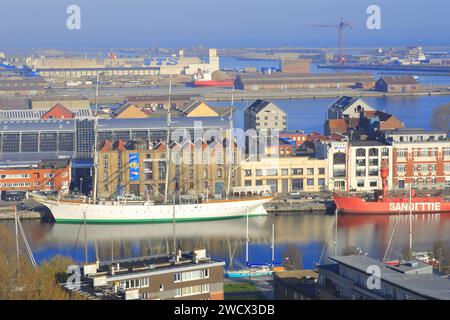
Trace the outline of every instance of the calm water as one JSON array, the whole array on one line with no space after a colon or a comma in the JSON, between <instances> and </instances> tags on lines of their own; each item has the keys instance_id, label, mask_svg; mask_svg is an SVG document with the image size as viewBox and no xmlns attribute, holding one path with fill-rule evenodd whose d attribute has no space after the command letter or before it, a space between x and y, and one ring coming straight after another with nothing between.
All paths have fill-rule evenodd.
<instances>
[{"instance_id":1,"label":"calm water","mask_svg":"<svg viewBox=\"0 0 450 320\"><path fill-rule=\"evenodd\" d=\"M78 261L84 261L84 236L86 230L86 235L89 259L94 259L97 255L102 260L110 260L112 255L116 258L132 257L166 252L172 247L173 239L172 224L108 225L87 225L85 230L84 225L58 224L51 225L33 221L23 221L24 228L36 259L39 262L56 254L71 256ZM267 263L271 261L271 228L275 224L275 261L281 263L284 257L298 259L299 252L305 268L310 268L319 262L326 262L326 257L335 253L335 217L322 214L315 215L254 217L249 219L250 263ZM409 240L408 231L409 225L408 216L396 217L381 216L365 217L340 217L338 219L338 254L347 246L357 246L374 258L383 258L391 236L393 240L391 248L387 257L391 259L400 258L402 251L408 246ZM228 266L232 260L234 268L245 266L245 253L246 219L236 219L219 221L180 223L176 225L176 239L183 250L192 250L196 248L206 248L212 257L226 261ZM450 241L450 215L415 215L413 219L414 250L419 251L430 250L435 241ZM14 232L14 221L0 222ZM397 223L396 232L392 231Z\"/></svg>"}]
</instances>

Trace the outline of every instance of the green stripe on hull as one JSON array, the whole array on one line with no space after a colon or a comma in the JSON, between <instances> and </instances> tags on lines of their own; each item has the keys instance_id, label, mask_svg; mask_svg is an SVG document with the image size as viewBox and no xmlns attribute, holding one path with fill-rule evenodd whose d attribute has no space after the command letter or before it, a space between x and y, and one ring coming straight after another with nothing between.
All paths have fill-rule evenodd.
<instances>
[{"instance_id":1,"label":"green stripe on hull","mask_svg":"<svg viewBox=\"0 0 450 320\"><path fill-rule=\"evenodd\" d=\"M85 224L138 224L161 223L172 223L174 219L117 219L107 220L87 219ZM222 217L198 218L187 218L175 219L176 222L198 222L202 221L223 220L244 218L248 215L238 215L240 216ZM55 219L56 222L59 223L76 224L83 223L86 221L83 219ZM266 216L268 213L262 213L260 214L255 214L249 215L249 218L259 216Z\"/></svg>"}]
</instances>

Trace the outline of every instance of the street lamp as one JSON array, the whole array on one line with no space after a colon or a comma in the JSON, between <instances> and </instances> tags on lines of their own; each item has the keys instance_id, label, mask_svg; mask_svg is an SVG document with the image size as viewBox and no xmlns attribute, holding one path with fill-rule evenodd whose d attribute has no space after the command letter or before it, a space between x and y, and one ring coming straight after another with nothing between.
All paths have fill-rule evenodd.
<instances>
[{"instance_id":1,"label":"street lamp","mask_svg":"<svg viewBox=\"0 0 450 320\"><path fill-rule=\"evenodd\" d=\"M82 185L83 179L81 176L80 181L80 186L79 188L80 192L80 196L82 193Z\"/></svg>"}]
</instances>

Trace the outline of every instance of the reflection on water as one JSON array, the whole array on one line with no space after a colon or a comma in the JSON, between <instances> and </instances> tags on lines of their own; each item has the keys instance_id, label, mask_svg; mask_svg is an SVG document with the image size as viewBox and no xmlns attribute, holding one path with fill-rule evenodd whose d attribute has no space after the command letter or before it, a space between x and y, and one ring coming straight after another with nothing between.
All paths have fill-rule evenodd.
<instances>
[{"instance_id":1,"label":"reflection on water","mask_svg":"<svg viewBox=\"0 0 450 320\"><path fill-rule=\"evenodd\" d=\"M116 258L121 258L161 253L165 253L171 250L173 245L173 224L99 225L56 224L52 225L40 223L36 221L24 221L23 225L38 262L57 254L69 255L79 262L84 260L85 238L87 244L89 259L110 260L112 256ZM255 217L249 219L250 263L269 263L271 259L271 228L275 224L275 261L279 263L295 256L301 261L304 267L311 268L323 258L335 253L335 217L322 214L312 215ZM409 243L408 231L409 225L408 216L339 216L338 221L338 254L347 246L358 246L372 257L381 259L385 254L390 238L393 238L389 259L399 258L402 251ZM178 223L175 227L175 233L178 246L185 250L192 250L196 248L206 248L209 254L215 258L220 259L235 268L245 265L246 219L185 223ZM449 240L450 222L450 215L414 215L413 222L414 249L418 251L429 250L434 242L440 240ZM3 222L13 231L13 221ZM396 232L392 235L396 224Z\"/></svg>"}]
</instances>

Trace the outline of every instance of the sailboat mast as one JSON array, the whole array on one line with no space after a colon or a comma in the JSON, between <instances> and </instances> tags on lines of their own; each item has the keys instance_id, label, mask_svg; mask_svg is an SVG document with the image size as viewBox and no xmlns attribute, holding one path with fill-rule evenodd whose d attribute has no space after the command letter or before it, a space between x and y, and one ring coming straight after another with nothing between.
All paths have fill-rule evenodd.
<instances>
[{"instance_id":1,"label":"sailboat mast","mask_svg":"<svg viewBox=\"0 0 450 320\"><path fill-rule=\"evenodd\" d=\"M229 126L230 130L229 135L229 147L231 147L232 148L230 152L233 152L233 131L233 118L234 98L234 83L232 88L231 103L231 108L229 118ZM227 157L227 161L229 166L228 170L228 174L226 196L227 200L230 192L231 183L232 165Z\"/></svg>"},{"instance_id":2,"label":"sailboat mast","mask_svg":"<svg viewBox=\"0 0 450 320\"><path fill-rule=\"evenodd\" d=\"M247 207L246 212L246 267L250 266L249 265L249 211Z\"/></svg>"},{"instance_id":3,"label":"sailboat mast","mask_svg":"<svg viewBox=\"0 0 450 320\"><path fill-rule=\"evenodd\" d=\"M412 256L413 245L412 224L412 183L410 183L409 198L409 251Z\"/></svg>"},{"instance_id":4,"label":"sailboat mast","mask_svg":"<svg viewBox=\"0 0 450 320\"><path fill-rule=\"evenodd\" d=\"M275 226L276 225L272 224L272 269L274 268L275 254L275 240L274 242L275 236Z\"/></svg>"},{"instance_id":5,"label":"sailboat mast","mask_svg":"<svg viewBox=\"0 0 450 320\"><path fill-rule=\"evenodd\" d=\"M17 206L15 206L15 224L16 250L17 268L17 279L19 279L20 275L20 264L19 247L18 228L18 219L17 210Z\"/></svg>"},{"instance_id":6,"label":"sailboat mast","mask_svg":"<svg viewBox=\"0 0 450 320\"><path fill-rule=\"evenodd\" d=\"M94 159L93 168L93 203L95 204L97 200L97 195L98 175L98 116L96 115L94 119L94 136L93 157L93 161Z\"/></svg>"},{"instance_id":7,"label":"sailboat mast","mask_svg":"<svg viewBox=\"0 0 450 320\"><path fill-rule=\"evenodd\" d=\"M167 131L166 136L167 134L166 141L166 167L165 186L164 199L164 203L167 203L168 193L169 176L170 158L170 149L169 145L170 141L170 132L171 112L171 101L172 81L172 77L173 76L169 75L169 85L168 104L169 104L167 112Z\"/></svg>"}]
</instances>

